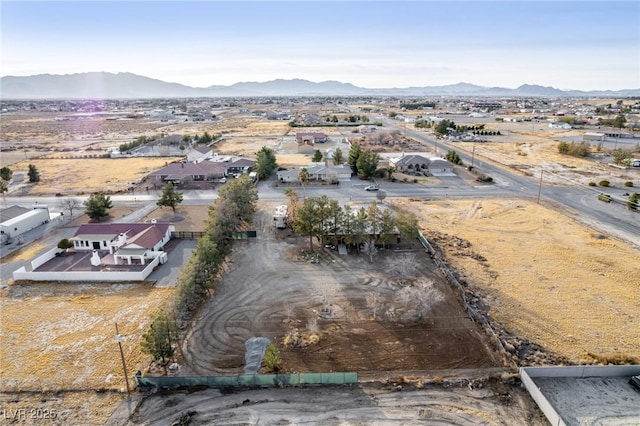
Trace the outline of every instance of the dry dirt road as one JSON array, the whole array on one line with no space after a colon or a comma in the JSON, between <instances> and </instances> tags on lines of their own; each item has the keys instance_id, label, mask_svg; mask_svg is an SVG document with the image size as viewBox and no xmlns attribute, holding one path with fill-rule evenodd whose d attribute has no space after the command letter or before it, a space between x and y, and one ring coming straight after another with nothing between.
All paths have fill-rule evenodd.
<instances>
[{"instance_id":1,"label":"dry dirt road","mask_svg":"<svg viewBox=\"0 0 640 426\"><path fill-rule=\"evenodd\" d=\"M500 384L484 384L480 388L464 383L445 386L428 384L423 390L404 385L363 385L351 387L335 387L247 390L230 393L212 389L188 393L155 394L145 399L129 423L106 423L111 426L118 424L145 425L186 424L193 425L228 424L322 424L361 425L365 424L386 425L436 424L445 425L479 425L540 426L548 424L540 412L531 406L532 402L522 390Z\"/></svg>"}]
</instances>

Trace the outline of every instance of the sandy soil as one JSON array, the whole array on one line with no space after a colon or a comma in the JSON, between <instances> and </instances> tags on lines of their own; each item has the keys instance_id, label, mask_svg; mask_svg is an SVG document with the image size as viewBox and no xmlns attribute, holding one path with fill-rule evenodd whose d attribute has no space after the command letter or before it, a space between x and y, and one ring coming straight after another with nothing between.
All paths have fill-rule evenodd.
<instances>
[{"instance_id":1,"label":"sandy soil","mask_svg":"<svg viewBox=\"0 0 640 426\"><path fill-rule=\"evenodd\" d=\"M149 322L150 313L159 308L172 294L172 289L156 289L145 283L115 284L30 283L10 286L2 290L0 296L2 355L0 375L3 391L15 390L98 389L124 389L122 366L115 337L115 323L118 323L120 334L124 337L123 348L130 374L146 367L148 357L141 352L139 342ZM45 311L56 315L41 315Z\"/></svg>"},{"instance_id":2,"label":"sandy soil","mask_svg":"<svg viewBox=\"0 0 640 426\"><path fill-rule=\"evenodd\" d=\"M130 183L139 181L151 172L163 167L170 158L132 158L130 159L36 159L28 161L22 161L12 165L11 169L15 172L27 172L29 164L33 164L40 173L40 180L37 184L25 185L16 191L12 191L10 195L50 195L57 193L68 195L87 194L100 191L113 192L125 191L130 187Z\"/></svg>"},{"instance_id":3,"label":"sandy soil","mask_svg":"<svg viewBox=\"0 0 640 426\"><path fill-rule=\"evenodd\" d=\"M592 230L552 209L522 200L498 200L477 201L397 202L420 216L424 232L444 250L447 259L475 292L482 296L496 322L511 333L541 345L550 351L573 362L592 362L595 356L640 358L640 318L637 314L640 298L637 288L639 250L625 243ZM537 363L532 359L520 361L526 363Z\"/></svg>"},{"instance_id":4,"label":"sandy soil","mask_svg":"<svg viewBox=\"0 0 640 426\"><path fill-rule=\"evenodd\" d=\"M300 255L308 248L308 239L294 236L287 231L276 231L271 218L275 203L261 203L261 211L255 223L260 237L256 240L235 243L229 271L216 286L214 297L203 306L184 345L184 374L239 373L244 365L244 341L253 336L266 336L280 347L283 371L378 371L419 369L476 368L501 366L499 359L488 347L478 327L467 318L452 290L442 278L436 266L418 248L415 253L419 266L414 276L433 280L444 299L421 319L393 298L403 286L396 277L385 274L387 262L403 255L389 250L380 252L373 265L361 255L353 254L342 258L334 251L322 250L319 263L310 263ZM288 331L295 328L304 334L310 319L317 321L319 342L305 347L286 346L282 343ZM368 293L380 294L380 306L375 319L365 300ZM321 315L323 308L330 310L330 315Z\"/></svg>"}]
</instances>

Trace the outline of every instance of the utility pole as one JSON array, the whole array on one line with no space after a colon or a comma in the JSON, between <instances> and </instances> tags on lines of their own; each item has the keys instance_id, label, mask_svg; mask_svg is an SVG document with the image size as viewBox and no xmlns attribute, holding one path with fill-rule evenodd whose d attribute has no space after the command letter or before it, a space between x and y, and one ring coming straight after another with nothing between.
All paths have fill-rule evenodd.
<instances>
[{"instance_id":1,"label":"utility pole","mask_svg":"<svg viewBox=\"0 0 640 426\"><path fill-rule=\"evenodd\" d=\"M542 181L544 169L541 169L541 172L539 184L539 188L537 198L537 204L541 203L540 202L540 200L542 185Z\"/></svg>"},{"instance_id":2,"label":"utility pole","mask_svg":"<svg viewBox=\"0 0 640 426\"><path fill-rule=\"evenodd\" d=\"M472 152L472 157L471 166L473 169L474 163L475 151L476 145L476 141L474 141Z\"/></svg>"},{"instance_id":3,"label":"utility pole","mask_svg":"<svg viewBox=\"0 0 640 426\"><path fill-rule=\"evenodd\" d=\"M127 396L130 397L130 389L128 379L128 375L123 351L121 343L122 341L122 336L119 334L118 327L117 323L115 323L116 335L116 340L118 343L120 353L122 362L125 380L127 392Z\"/></svg>"}]
</instances>

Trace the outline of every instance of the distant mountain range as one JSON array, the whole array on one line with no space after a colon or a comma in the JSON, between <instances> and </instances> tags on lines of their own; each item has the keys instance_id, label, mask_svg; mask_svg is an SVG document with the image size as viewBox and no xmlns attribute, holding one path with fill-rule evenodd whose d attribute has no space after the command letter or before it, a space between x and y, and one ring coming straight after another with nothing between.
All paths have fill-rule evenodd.
<instances>
[{"instance_id":1,"label":"distant mountain range","mask_svg":"<svg viewBox=\"0 0 640 426\"><path fill-rule=\"evenodd\" d=\"M284 80L280 79L264 82L241 82L228 86L215 85L202 88L192 87L176 83L171 83L130 73L88 72L84 73L61 75L42 74L31 76L7 76L0 78L0 98L5 99L105 99L150 98L224 97L327 96L457 96L490 97L619 97L640 96L640 89L594 91L562 90L551 87L525 84L515 89L496 87L485 87L467 83L439 86L375 89L364 88L336 81L326 81L317 83L301 79Z\"/></svg>"}]
</instances>

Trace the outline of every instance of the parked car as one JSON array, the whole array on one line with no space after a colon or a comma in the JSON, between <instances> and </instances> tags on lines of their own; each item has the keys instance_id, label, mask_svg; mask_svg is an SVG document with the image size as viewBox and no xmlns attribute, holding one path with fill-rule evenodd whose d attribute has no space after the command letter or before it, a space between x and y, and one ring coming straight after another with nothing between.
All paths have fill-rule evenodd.
<instances>
[{"instance_id":1,"label":"parked car","mask_svg":"<svg viewBox=\"0 0 640 426\"><path fill-rule=\"evenodd\" d=\"M369 185L365 187L366 192L367 191L378 191L379 189L380 188L376 185Z\"/></svg>"},{"instance_id":2,"label":"parked car","mask_svg":"<svg viewBox=\"0 0 640 426\"><path fill-rule=\"evenodd\" d=\"M640 375L635 375L637 376L632 376L629 381L629 382L636 390L640 391Z\"/></svg>"}]
</instances>

